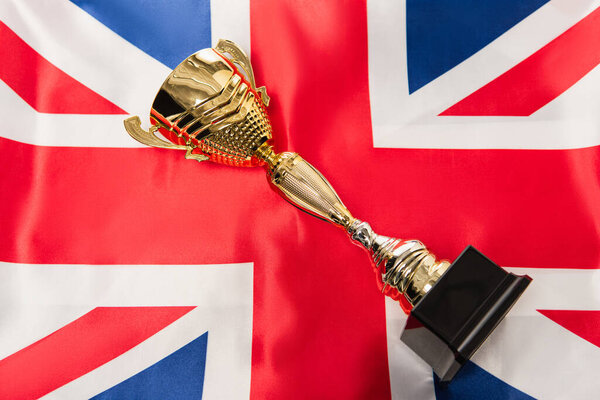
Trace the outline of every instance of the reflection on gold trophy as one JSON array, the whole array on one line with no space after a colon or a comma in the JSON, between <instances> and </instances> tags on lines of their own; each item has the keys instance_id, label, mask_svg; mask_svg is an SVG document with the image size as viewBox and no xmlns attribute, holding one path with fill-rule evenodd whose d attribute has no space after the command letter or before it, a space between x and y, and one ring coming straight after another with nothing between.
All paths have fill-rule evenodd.
<instances>
[{"instance_id":1,"label":"reflection on gold trophy","mask_svg":"<svg viewBox=\"0 0 600 400\"><path fill-rule=\"evenodd\" d=\"M138 116L125 120L125 129L136 141L155 147L185 150L185 158L201 161L207 160L231 166L266 166L271 181L290 202L309 213L343 228L353 241L363 246L370 254L385 287L396 289L412 307L409 324L413 329L406 329L401 339L428 362L443 380L450 380L500 321L529 283L530 277L519 277L505 272L472 247L468 247L454 263L438 259L418 240L401 240L375 234L368 223L354 218L322 174L296 153L286 152L276 154L269 142L273 134L266 109L270 100L264 87L256 88L252 68L248 58L238 46L230 41L220 40L215 48L204 49L190 56L172 71L161 87L152 106L150 131L142 130ZM169 141L156 136L157 132Z\"/></svg>"}]
</instances>

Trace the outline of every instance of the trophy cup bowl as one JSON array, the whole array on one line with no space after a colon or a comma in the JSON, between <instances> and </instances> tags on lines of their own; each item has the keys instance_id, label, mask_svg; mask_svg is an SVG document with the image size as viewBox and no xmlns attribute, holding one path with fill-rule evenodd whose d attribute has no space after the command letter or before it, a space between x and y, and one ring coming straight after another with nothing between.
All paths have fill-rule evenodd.
<instances>
[{"instance_id":1,"label":"trophy cup bowl","mask_svg":"<svg viewBox=\"0 0 600 400\"><path fill-rule=\"evenodd\" d=\"M142 129L139 116L128 118L125 122L126 131L139 142L154 147L184 150L186 158L242 167L264 166L272 183L284 198L302 210L344 229L353 242L365 248L371 256L382 292L399 301L410 314L401 340L429 364L442 381L451 380L503 318L530 283L531 277L509 274L470 245L453 263L438 259L418 240L402 240L376 234L368 223L353 217L324 176L299 155L291 152L275 153L271 145L272 131L266 108L270 102L264 87L256 88L252 67L244 51L231 41L220 40L215 48L204 49L190 56L174 69L162 85L153 103L150 115L151 127L148 132Z\"/></svg>"}]
</instances>

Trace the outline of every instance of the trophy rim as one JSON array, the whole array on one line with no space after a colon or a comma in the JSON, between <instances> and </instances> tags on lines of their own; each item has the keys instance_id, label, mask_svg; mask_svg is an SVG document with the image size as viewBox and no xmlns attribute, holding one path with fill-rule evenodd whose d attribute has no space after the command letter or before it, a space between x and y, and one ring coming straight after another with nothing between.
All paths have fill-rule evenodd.
<instances>
[{"instance_id":1,"label":"trophy rim","mask_svg":"<svg viewBox=\"0 0 600 400\"><path fill-rule=\"evenodd\" d=\"M244 156L238 155L217 154L217 151L205 151L206 148L212 148L203 141L216 137L217 132L228 128L237 123L233 117L237 114L245 101L251 96L253 102L260 110L268 124L266 131L258 140L258 147L272 139L272 133L266 107L270 100L264 87L256 88L253 71L248 56L238 45L231 41L220 39L217 46L202 49L188 56L172 70L162 83L154 98L150 112L150 122L161 135L170 142L176 145L187 146L189 158L195 158L200 161L208 159L221 164L240 166L260 166L266 163L256 155L256 149L252 149L252 154ZM199 133L195 132L191 134L179 127L176 122L172 122L154 106L163 91L183 110L180 114L189 114L191 108L186 109L173 98L167 89L168 83L181 68L184 64L190 62L197 54L210 50L229 67L232 73L227 82L237 76L240 80L236 87L244 85L246 92L243 96L243 101L228 115L221 117L221 120L232 120L215 129L214 125L210 124L199 129L200 133L206 131L206 135L198 138ZM216 94L203 100L199 105L205 104L222 94L225 89L224 85Z\"/></svg>"}]
</instances>

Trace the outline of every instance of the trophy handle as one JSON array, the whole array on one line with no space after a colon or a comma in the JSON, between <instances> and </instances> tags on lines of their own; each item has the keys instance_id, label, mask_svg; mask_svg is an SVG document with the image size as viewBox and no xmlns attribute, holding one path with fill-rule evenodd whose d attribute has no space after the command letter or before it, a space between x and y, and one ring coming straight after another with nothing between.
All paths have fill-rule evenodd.
<instances>
[{"instance_id":1,"label":"trophy handle","mask_svg":"<svg viewBox=\"0 0 600 400\"><path fill-rule=\"evenodd\" d=\"M261 94L261 99L266 106L269 106L270 98L266 92L266 87L262 86L263 87L256 88L255 80L253 70L249 58L241 48L234 42L224 39L220 39L214 49L223 54L227 53L230 55L229 60L233 63L239 65L245 73L253 89Z\"/></svg>"},{"instance_id":2,"label":"trophy handle","mask_svg":"<svg viewBox=\"0 0 600 400\"><path fill-rule=\"evenodd\" d=\"M171 149L186 150L187 146L174 144L160 139L153 134L158 129L155 125L148 131L146 131L141 128L141 122L139 116L133 116L124 120L124 125L126 130L131 137L137 141L143 144L154 147Z\"/></svg>"},{"instance_id":3,"label":"trophy handle","mask_svg":"<svg viewBox=\"0 0 600 400\"><path fill-rule=\"evenodd\" d=\"M167 141L158 138L154 133L159 128L156 126L152 126L149 131L146 131L141 128L141 122L139 116L132 116L124 121L125 129L132 138L141 143L150 146L160 148L182 150L186 150L185 159L194 159L198 161L204 161L210 158L201 154L194 154L191 147L183 145L177 145Z\"/></svg>"}]
</instances>

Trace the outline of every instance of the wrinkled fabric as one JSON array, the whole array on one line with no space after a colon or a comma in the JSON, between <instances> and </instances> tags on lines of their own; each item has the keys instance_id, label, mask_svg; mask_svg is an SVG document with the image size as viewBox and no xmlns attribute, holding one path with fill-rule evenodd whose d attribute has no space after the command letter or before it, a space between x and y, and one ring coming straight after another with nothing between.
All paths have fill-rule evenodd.
<instances>
[{"instance_id":1,"label":"wrinkled fabric","mask_svg":"<svg viewBox=\"0 0 600 400\"><path fill-rule=\"evenodd\" d=\"M17 115L26 139L19 139L19 132L0 133L0 238L0 260L5 284L0 307L12 310L1 315L0 339L0 382L27 370L15 354L26 355L50 370L55 353L34 354L32 344L101 304L75 305L65 302L55 305L58 309L78 308L69 316L19 341L12 324L27 312L26 276L17 264L93 265L100 269L118 265L183 266L240 264L251 269L251 360L239 358L251 366L249 398L339 398L348 399L591 398L599 387L593 371L600 361L600 304L599 293L600 241L600 136L592 132L596 145L553 149L487 148L408 148L374 147L370 82L392 78L369 75L369 1L302 2L251 0L249 5L251 57L257 84L266 86L271 99L269 109L276 151L296 151L324 174L356 218L368 221L377 233L424 242L438 257L454 260L469 243L512 272L529 274L535 279L523 298L449 388L440 384L427 366L398 341L406 317L397 303L383 296L367 253L350 243L345 233L290 206L270 186L262 168L242 169L185 160L181 152L121 145L48 145L45 138L63 134L47 119L60 114L103 114L63 128L84 136L90 124L127 135L118 120L151 104L152 98L138 99L139 109L129 110L128 103L159 89L160 80L148 82L148 93L132 92L127 75L101 77L113 83L82 89L95 79L62 55L75 50L29 18L30 8L13 3L0 7L3 37L21 37L0 45L6 64L1 69L4 120L13 119L12 107L28 110ZM97 283L87 274L71 284L91 292L108 293L118 274ZM71 381L66 372L35 393L17 387L9 394L36 397ZM76 2L68 10L100 26L102 18L93 11L93 2ZM133 34L144 44L124 43L143 57L162 57L146 49L154 37L147 31ZM79 102L64 110L54 95L61 87L80 91ZM71 30L89 41L90 54L103 49L98 37L76 22ZM241 284L233 277L214 290L235 297ZM141 330L121 346L125 352L155 333ZM215 313L233 313L240 304L209 303ZM572 88L577 90L600 72L596 66ZM138 13L136 4L119 11L133 18ZM100 361L74 374L73 379L104 364ZM207 357L218 357L219 349L212 350L209 328ZM562 377L562 391L547 389ZM154 306L186 306L202 308L202 304L164 304ZM383 46L394 52L394 38ZM100 27L109 36L118 28ZM104 54L107 63L120 54ZM45 305L42 297L29 304ZM73 52L72 61L86 56ZM102 320L89 325L100 330ZM100 359L93 351L86 359ZM33 385L24 377L22 387Z\"/></svg>"}]
</instances>

